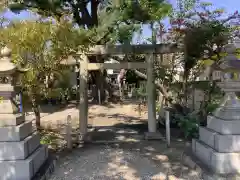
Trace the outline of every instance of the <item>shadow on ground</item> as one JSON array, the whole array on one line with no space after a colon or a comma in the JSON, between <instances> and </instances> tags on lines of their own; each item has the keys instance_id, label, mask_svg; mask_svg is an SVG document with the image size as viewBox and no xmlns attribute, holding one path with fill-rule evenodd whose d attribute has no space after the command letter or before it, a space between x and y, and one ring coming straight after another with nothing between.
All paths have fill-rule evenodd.
<instances>
[{"instance_id":1,"label":"shadow on ground","mask_svg":"<svg viewBox=\"0 0 240 180\"><path fill-rule=\"evenodd\" d=\"M76 149L70 153L65 154L61 154L56 170L50 180L65 179L71 180L76 179L81 179L85 180L94 179L100 180L101 179L122 180L154 179L158 180L170 178L171 179L190 179L192 180L197 179L197 174L194 172L181 165L181 156L186 144L182 142L174 142L172 148L167 148L163 141L139 141L141 142L129 143L118 143L106 145L95 145L89 144L81 148Z\"/></svg>"},{"instance_id":2,"label":"shadow on ground","mask_svg":"<svg viewBox=\"0 0 240 180\"><path fill-rule=\"evenodd\" d=\"M46 104L40 105L40 112L43 113L47 114L49 115L57 112L61 112L61 111L74 108L78 108L79 106L79 104L75 101L73 101L67 104L62 104L56 105ZM105 104L101 104L101 106L109 108L114 108L114 106L112 104L108 103L103 103ZM33 114L32 109L31 107L26 107L24 111L28 114ZM88 106L90 108L95 105L98 105L95 103L93 103L89 101ZM96 109L97 107L98 106L94 107L91 109Z\"/></svg>"},{"instance_id":3,"label":"shadow on ground","mask_svg":"<svg viewBox=\"0 0 240 180\"><path fill-rule=\"evenodd\" d=\"M161 140L157 141L147 141L143 139L143 134L148 130L147 121L136 117L124 115L120 113L106 114L102 112L98 113L99 117L121 119L121 123L117 123L112 126L96 127L95 125L95 130L92 130L93 134L92 139L94 141L102 141L100 140L111 141L120 140L120 142L93 144L87 144L82 148L76 148L70 154L63 151L56 153L59 158L56 169L50 180L77 180L75 179L88 180L92 179L101 180L105 179L116 180L140 180L144 179L148 180L153 179L159 180L164 179L188 179L192 180L197 179L197 173L189 170L189 169L181 165L181 156L185 149L185 142L182 140L172 140L171 144L171 148L167 148L166 144L167 143ZM63 141L63 136L58 135L56 132L43 132L42 141L43 144L54 144L56 150L62 148L67 143Z\"/></svg>"}]
</instances>

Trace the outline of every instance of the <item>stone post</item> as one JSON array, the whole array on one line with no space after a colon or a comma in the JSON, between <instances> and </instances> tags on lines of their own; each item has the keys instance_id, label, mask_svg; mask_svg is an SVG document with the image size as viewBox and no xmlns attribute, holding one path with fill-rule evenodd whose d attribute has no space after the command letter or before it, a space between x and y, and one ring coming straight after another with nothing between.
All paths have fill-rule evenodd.
<instances>
[{"instance_id":1,"label":"stone post","mask_svg":"<svg viewBox=\"0 0 240 180\"><path fill-rule=\"evenodd\" d=\"M33 131L32 125L31 121L25 123L23 115L17 112L17 108L13 104L11 100L14 95L14 87L12 83L12 76L16 69L15 65L11 61L11 50L6 47L1 50L0 67L0 77L9 79L0 85L0 94L1 98L0 107L0 180L31 180L38 171L47 158L48 154L47 147L40 145L40 135L36 132Z\"/></svg>"},{"instance_id":2,"label":"stone post","mask_svg":"<svg viewBox=\"0 0 240 180\"><path fill-rule=\"evenodd\" d=\"M71 115L68 115L67 118L66 127L65 132L66 130L66 138L67 146L68 150L72 150L73 145L72 142L72 120Z\"/></svg>"},{"instance_id":3,"label":"stone post","mask_svg":"<svg viewBox=\"0 0 240 180\"><path fill-rule=\"evenodd\" d=\"M80 131L79 140L81 144L83 144L85 139L85 136L87 132L88 120L88 90L87 86L88 70L88 58L86 55L82 55L82 57L80 61L80 86L79 91L80 97L79 110L79 126Z\"/></svg>"},{"instance_id":4,"label":"stone post","mask_svg":"<svg viewBox=\"0 0 240 180\"><path fill-rule=\"evenodd\" d=\"M148 107L148 131L145 135L145 139L149 139L147 140L154 139L162 139L163 136L157 131L156 112L156 101L155 97L156 93L155 94L156 89L155 87L154 68L154 54L152 53L153 54L148 54L146 57L148 66L147 69L147 95L148 103L147 101Z\"/></svg>"},{"instance_id":5,"label":"stone post","mask_svg":"<svg viewBox=\"0 0 240 180\"><path fill-rule=\"evenodd\" d=\"M147 70L147 88L148 106L148 131L151 133L155 133L156 131L156 120L155 107L155 103L154 82L153 61L153 54L150 54L148 57L147 61L148 65Z\"/></svg>"}]
</instances>

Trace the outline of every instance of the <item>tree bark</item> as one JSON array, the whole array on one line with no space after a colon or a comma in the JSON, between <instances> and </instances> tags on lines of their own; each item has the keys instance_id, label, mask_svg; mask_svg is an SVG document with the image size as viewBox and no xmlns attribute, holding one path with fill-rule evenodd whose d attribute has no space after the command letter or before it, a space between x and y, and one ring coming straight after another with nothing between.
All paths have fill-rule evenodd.
<instances>
[{"instance_id":1,"label":"tree bark","mask_svg":"<svg viewBox=\"0 0 240 180\"><path fill-rule=\"evenodd\" d=\"M92 9L88 10L86 2L80 2L80 1L75 4L73 2L71 5L73 9L73 15L76 23L80 26L86 26L86 28L90 29L98 26L99 25L98 18L98 8L100 1L98 0L90 0L91 8ZM93 71L89 73L92 75L92 84L96 85L93 91L92 92L92 96L94 101L97 102L101 99L101 103L105 101L106 99L106 89L110 89L106 87L108 87L107 78L104 74L104 73L98 70L99 71ZM89 60L90 62L95 63L93 62L103 63L104 59L100 57L96 56L94 57L90 57ZM103 44L107 41L105 36L100 40L96 43L101 45ZM99 92L100 90L100 95L101 97L99 99ZM80 13L81 11L81 17L80 15L79 11ZM109 94L111 94L110 91Z\"/></svg>"},{"instance_id":2,"label":"tree bark","mask_svg":"<svg viewBox=\"0 0 240 180\"><path fill-rule=\"evenodd\" d=\"M36 100L35 96L32 96L32 108L35 115L36 126L37 130L40 130L41 126L41 122L40 111L39 106L36 102Z\"/></svg>"},{"instance_id":3,"label":"tree bark","mask_svg":"<svg viewBox=\"0 0 240 180\"><path fill-rule=\"evenodd\" d=\"M34 107L34 111L36 122L36 126L37 130L40 130L41 126L41 121L40 112L38 107L36 107L35 109Z\"/></svg>"},{"instance_id":4,"label":"tree bark","mask_svg":"<svg viewBox=\"0 0 240 180\"><path fill-rule=\"evenodd\" d=\"M97 72L98 76L96 76L96 82L97 92L95 97L93 98L98 101L99 101L100 98L100 101L99 103L103 103L106 99L105 86L104 86L106 79L104 76L102 71L99 71ZM100 91L100 94L98 92ZM100 95L100 97L98 96Z\"/></svg>"},{"instance_id":5,"label":"tree bark","mask_svg":"<svg viewBox=\"0 0 240 180\"><path fill-rule=\"evenodd\" d=\"M155 83L156 87L157 87L166 99L169 99L169 95L168 95L167 91L163 85L156 82ZM146 80L147 80L147 75L144 74L136 70L133 70L137 76L138 76Z\"/></svg>"}]
</instances>

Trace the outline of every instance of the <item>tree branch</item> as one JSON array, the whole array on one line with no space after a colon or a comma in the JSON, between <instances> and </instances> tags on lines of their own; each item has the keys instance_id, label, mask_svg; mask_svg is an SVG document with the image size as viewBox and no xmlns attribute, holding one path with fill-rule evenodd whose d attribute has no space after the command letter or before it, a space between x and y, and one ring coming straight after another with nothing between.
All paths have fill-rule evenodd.
<instances>
[{"instance_id":1,"label":"tree branch","mask_svg":"<svg viewBox=\"0 0 240 180\"><path fill-rule=\"evenodd\" d=\"M168 95L167 91L163 85L158 83L158 82L155 81L155 86L156 84L157 89L159 89L161 93L162 93L165 98L169 99L169 95ZM147 75L144 74L139 71L135 70L133 70L135 74L139 77L143 78L143 79L147 80Z\"/></svg>"},{"instance_id":2,"label":"tree branch","mask_svg":"<svg viewBox=\"0 0 240 180\"><path fill-rule=\"evenodd\" d=\"M166 99L170 99L170 98L165 87L161 84L159 84L159 83L155 81L155 86L156 84L157 89L161 90L160 91ZM136 70L133 70L135 74L139 77L144 79L147 80L147 75L146 75L143 73L135 69ZM117 61L119 61L119 57L115 57L113 58Z\"/></svg>"}]
</instances>

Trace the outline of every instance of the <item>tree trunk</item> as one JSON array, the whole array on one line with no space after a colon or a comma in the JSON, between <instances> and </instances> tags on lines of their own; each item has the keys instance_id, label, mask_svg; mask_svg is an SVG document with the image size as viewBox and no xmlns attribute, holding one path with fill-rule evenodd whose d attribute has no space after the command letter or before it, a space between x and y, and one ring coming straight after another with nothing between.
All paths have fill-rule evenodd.
<instances>
[{"instance_id":1,"label":"tree trunk","mask_svg":"<svg viewBox=\"0 0 240 180\"><path fill-rule=\"evenodd\" d=\"M40 130L41 126L41 122L40 111L39 106L36 102L36 99L33 95L32 98L32 108L35 115L36 126L37 130Z\"/></svg>"},{"instance_id":2,"label":"tree trunk","mask_svg":"<svg viewBox=\"0 0 240 180\"><path fill-rule=\"evenodd\" d=\"M93 101L95 102L99 102L100 99L100 103L103 103L106 99L106 91L108 86L107 79L107 74L106 70L100 71L102 70L92 70L94 71L90 71L91 79L91 84L95 86L92 92ZM100 56L89 56L89 61L92 63L104 63L104 58ZM99 96L100 94L100 98Z\"/></svg>"},{"instance_id":3,"label":"tree trunk","mask_svg":"<svg viewBox=\"0 0 240 180\"><path fill-rule=\"evenodd\" d=\"M205 124L207 121L207 115L208 117L207 107L210 103L211 104L212 99L212 95L215 90L216 86L216 83L213 79L213 68L211 68L209 75L209 91L208 89L206 98L208 99L206 99L204 108L205 108L203 115L203 119L202 119L204 122Z\"/></svg>"},{"instance_id":4,"label":"tree trunk","mask_svg":"<svg viewBox=\"0 0 240 180\"><path fill-rule=\"evenodd\" d=\"M36 126L37 130L40 130L41 124L41 120L39 108L34 108L34 112L36 121Z\"/></svg>"},{"instance_id":5,"label":"tree trunk","mask_svg":"<svg viewBox=\"0 0 240 180\"><path fill-rule=\"evenodd\" d=\"M104 73L102 71L98 71L98 76L96 77L97 79L96 78L97 93L95 98L93 99L96 99L98 101L100 100L99 104L100 102L100 104L104 102L106 99L106 95L105 88L106 78L104 77ZM100 94L100 98L99 96Z\"/></svg>"},{"instance_id":6,"label":"tree trunk","mask_svg":"<svg viewBox=\"0 0 240 180\"><path fill-rule=\"evenodd\" d=\"M91 76L92 81L91 84L93 85L92 92L92 97L94 102L99 102L99 98L100 99L100 103L104 102L106 99L106 90L105 92L107 86L107 82L106 77L105 77L103 72L99 71L91 71L91 75L92 77ZM99 96L100 94L100 98Z\"/></svg>"},{"instance_id":7,"label":"tree trunk","mask_svg":"<svg viewBox=\"0 0 240 180\"><path fill-rule=\"evenodd\" d=\"M188 92L187 81L188 83L187 77L185 77L183 83L183 102L186 107L187 107L188 101Z\"/></svg>"},{"instance_id":8,"label":"tree trunk","mask_svg":"<svg viewBox=\"0 0 240 180\"><path fill-rule=\"evenodd\" d=\"M168 95L167 91L163 85L156 82L155 83L156 87L158 88L166 99L169 99L169 95ZM146 80L147 80L147 75L144 74L136 70L133 70L137 76L138 76Z\"/></svg>"}]
</instances>

